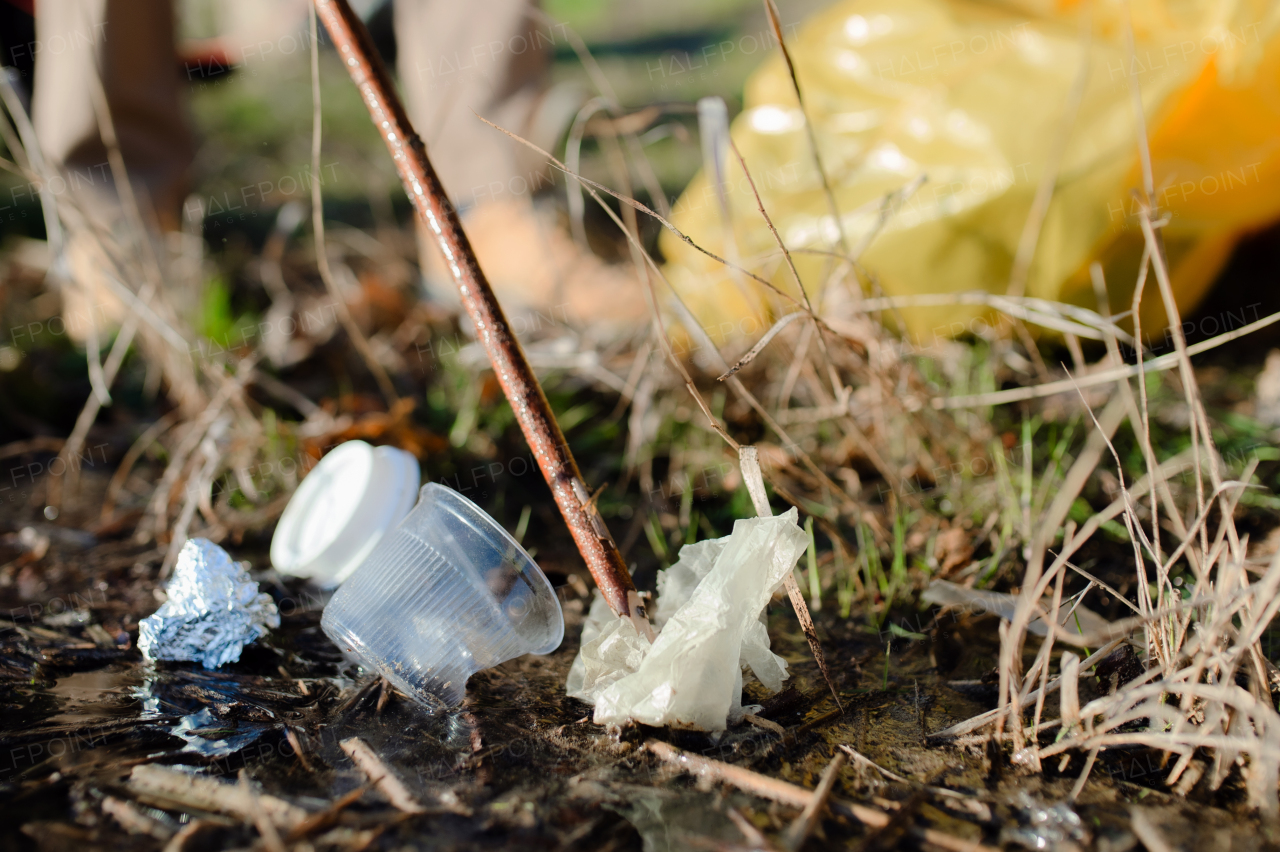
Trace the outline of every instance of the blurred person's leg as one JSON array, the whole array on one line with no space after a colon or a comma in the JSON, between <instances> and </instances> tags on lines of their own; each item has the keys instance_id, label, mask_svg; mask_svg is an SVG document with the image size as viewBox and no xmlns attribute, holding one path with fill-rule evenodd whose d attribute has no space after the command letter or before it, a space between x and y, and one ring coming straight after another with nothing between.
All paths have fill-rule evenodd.
<instances>
[{"instance_id":1,"label":"blurred person's leg","mask_svg":"<svg viewBox=\"0 0 1280 852\"><path fill-rule=\"evenodd\" d=\"M176 51L173 0L40 0L36 5L36 53L32 111L36 134L49 165L58 170L64 184L51 187L61 197L59 207L67 229L67 258L73 286L63 288L63 310L68 333L82 341L95 325L99 334L110 333L122 317L124 308L103 275L113 268L104 250L105 243L127 248L125 254L136 258L141 248L136 242L149 239L162 248L152 228L173 232L181 226L180 212L195 147L186 122L180 73ZM100 79L130 182L148 228L140 235L124 213L100 132L94 97L95 79Z\"/></svg>"},{"instance_id":2,"label":"blurred person's leg","mask_svg":"<svg viewBox=\"0 0 1280 852\"><path fill-rule=\"evenodd\" d=\"M531 314L583 322L602 320L629 324L645 319L643 293L628 269L611 266L576 244L556 221L556 211L535 202L535 194L554 185L544 158L481 121L482 117L554 153L586 96L580 87L547 85L552 51L568 42L564 27L542 19L530 0L394 0L398 70L409 114L453 203L459 208L475 251L517 331ZM432 297L456 304L457 293L431 236L419 227L421 265Z\"/></svg>"},{"instance_id":3,"label":"blurred person's leg","mask_svg":"<svg viewBox=\"0 0 1280 852\"><path fill-rule=\"evenodd\" d=\"M466 210L480 200L495 200L490 185L508 188L513 178L528 177L529 168L537 166L511 140L479 120L476 114L520 134L527 131L543 96L551 42L547 25L537 22L533 5L525 0L395 0L398 69L410 117L431 153L433 163L454 205Z\"/></svg>"},{"instance_id":4,"label":"blurred person's leg","mask_svg":"<svg viewBox=\"0 0 1280 852\"><path fill-rule=\"evenodd\" d=\"M68 175L68 191L95 193L99 203L115 201L115 192L93 102L93 80L100 76L122 154L133 185L146 197L140 200L164 229L176 229L194 149L192 135L186 123L179 62L176 54L173 0L40 0L36 5L37 52L33 98L33 120L46 157Z\"/></svg>"}]
</instances>

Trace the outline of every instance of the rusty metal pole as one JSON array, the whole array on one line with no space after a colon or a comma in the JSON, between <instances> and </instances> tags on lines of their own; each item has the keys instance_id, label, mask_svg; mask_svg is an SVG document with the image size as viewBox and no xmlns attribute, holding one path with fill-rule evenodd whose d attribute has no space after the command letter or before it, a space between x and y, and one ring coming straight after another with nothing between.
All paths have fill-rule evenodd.
<instances>
[{"instance_id":1,"label":"rusty metal pole","mask_svg":"<svg viewBox=\"0 0 1280 852\"><path fill-rule=\"evenodd\" d=\"M435 236L457 284L463 304L488 355L501 386L587 566L612 610L619 615L645 615L630 574L590 495L540 385L502 311L426 153L425 147L412 127L385 68L362 22L345 0L314 0L315 8L387 146L415 210Z\"/></svg>"}]
</instances>

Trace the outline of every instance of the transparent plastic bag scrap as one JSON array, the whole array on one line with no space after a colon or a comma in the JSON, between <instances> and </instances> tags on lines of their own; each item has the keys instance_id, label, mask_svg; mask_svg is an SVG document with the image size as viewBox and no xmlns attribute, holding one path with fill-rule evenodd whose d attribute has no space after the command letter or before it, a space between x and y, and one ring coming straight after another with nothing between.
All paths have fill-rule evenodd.
<instances>
[{"instance_id":1,"label":"transparent plastic bag scrap","mask_svg":"<svg viewBox=\"0 0 1280 852\"><path fill-rule=\"evenodd\" d=\"M619 724L631 720L654 726L668 725L711 731L724 730L731 719L740 713L744 666L768 689L778 691L787 675L787 663L772 652L762 616L766 603L807 547L807 536L797 523L798 513L793 509L782 516L737 520L730 536L685 546L676 565L659 575L655 618L659 632L652 645L635 631L632 621L613 617L600 599L593 606L583 633L583 647L569 675L568 694L596 705L594 720L598 725Z\"/></svg>"},{"instance_id":2,"label":"transparent plastic bag scrap","mask_svg":"<svg viewBox=\"0 0 1280 852\"><path fill-rule=\"evenodd\" d=\"M1150 148L1155 203L1168 220L1164 233L1176 300L1183 315L1194 308L1242 235L1280 218L1280 18L1271 2L1214 3L1207 0L982 3L959 0L842 0L804 22L788 41L816 143L834 194L839 226L821 184L801 111L782 55L777 50L750 78L731 135L810 293L830 311L838 298L856 299L849 287L821 288L840 270L829 253L866 247L859 261L889 297L985 290L1097 307L1088 267L1096 260L1103 265L1113 314L1129 310L1144 243L1134 191L1143 185L1132 85L1138 86ZM791 294L799 296L736 157L726 150L689 185L673 210L673 223L699 244L741 263ZM668 260L668 277L701 324L725 336L759 334L770 313L791 309L757 286L664 232L661 247ZM986 307L905 307L900 314L910 337L922 342L974 330ZM1168 322L1154 281L1145 289L1141 315L1144 335L1158 335ZM1040 183L1054 188L1038 229L1026 227ZM906 198L898 197L886 222L884 200L924 175L928 178ZM1024 277L1013 272L1020 245L1035 245ZM1125 16L1131 14L1134 48L1127 46Z\"/></svg>"}]
</instances>

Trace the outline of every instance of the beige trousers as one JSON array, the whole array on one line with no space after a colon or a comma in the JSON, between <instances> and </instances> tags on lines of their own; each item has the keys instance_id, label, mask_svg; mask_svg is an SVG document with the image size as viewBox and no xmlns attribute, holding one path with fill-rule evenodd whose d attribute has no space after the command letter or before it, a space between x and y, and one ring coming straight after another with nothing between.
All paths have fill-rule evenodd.
<instances>
[{"instance_id":1,"label":"beige trousers","mask_svg":"<svg viewBox=\"0 0 1280 852\"><path fill-rule=\"evenodd\" d=\"M34 124L47 157L68 174L68 184L97 200L112 194L105 147L100 136L94 104L94 77L100 75L124 160L132 180L164 229L176 228L194 154L194 142L185 113L184 81L175 46L174 0L41 0L36 4L37 52L33 102ZM477 115L546 143L566 124L564 104L549 117L540 109L550 51L566 37L560 27L539 21L529 0L395 0L398 68L410 115L453 202L464 208L538 184L536 157L478 119Z\"/></svg>"},{"instance_id":2,"label":"beige trousers","mask_svg":"<svg viewBox=\"0 0 1280 852\"><path fill-rule=\"evenodd\" d=\"M533 4L525 0L394 0L399 76L410 116L451 199L463 209L508 195L521 195L539 179L538 157L482 121L480 117L546 145L547 125L560 125L551 134L568 126L561 110L543 110L545 81L552 46L565 40L560 27L540 21Z\"/></svg>"},{"instance_id":3,"label":"beige trousers","mask_svg":"<svg viewBox=\"0 0 1280 852\"><path fill-rule=\"evenodd\" d=\"M183 114L182 81L174 42L175 26L172 0L41 0L36 5L36 59L33 98L33 122L47 158L67 173L67 187L92 209L112 195L106 148L99 133L95 106L95 80L99 76L128 172L162 227L175 228L195 147Z\"/></svg>"}]
</instances>

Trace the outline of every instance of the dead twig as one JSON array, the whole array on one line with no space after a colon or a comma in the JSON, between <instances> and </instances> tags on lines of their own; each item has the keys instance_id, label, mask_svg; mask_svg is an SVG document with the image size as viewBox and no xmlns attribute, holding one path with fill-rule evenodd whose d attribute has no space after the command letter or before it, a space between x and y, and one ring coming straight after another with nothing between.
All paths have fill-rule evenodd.
<instances>
[{"instance_id":1,"label":"dead twig","mask_svg":"<svg viewBox=\"0 0 1280 852\"><path fill-rule=\"evenodd\" d=\"M246 787L226 783L210 778L190 775L156 765L148 764L134 767L128 783L129 788L135 795L205 811L228 814L247 822L253 820L255 811L261 811L277 828L292 830L308 817L307 811L274 796L252 792Z\"/></svg>"},{"instance_id":2,"label":"dead twig","mask_svg":"<svg viewBox=\"0 0 1280 852\"><path fill-rule=\"evenodd\" d=\"M800 814L787 830L785 837L785 848L791 852L798 852L815 828L822 812L825 808L836 780L847 759L843 752L837 752L824 771L809 801Z\"/></svg>"},{"instance_id":3,"label":"dead twig","mask_svg":"<svg viewBox=\"0 0 1280 852\"><path fill-rule=\"evenodd\" d=\"M660 759L698 777L721 782L760 797L802 809L812 800L813 792L793 784L766 776L744 768L684 752L666 743L650 740L645 744L648 750ZM832 811L862 823L872 828L882 828L890 824L891 816L882 810L832 797L827 800ZM993 847L955 837L934 829L923 828L912 831L926 841L951 852L995 852Z\"/></svg>"},{"instance_id":4,"label":"dead twig","mask_svg":"<svg viewBox=\"0 0 1280 852\"><path fill-rule=\"evenodd\" d=\"M238 784L248 805L252 820L260 835L264 846L271 852L285 852L285 847L275 826L259 805L250 787L246 771L242 767L238 774Z\"/></svg>"},{"instance_id":5,"label":"dead twig","mask_svg":"<svg viewBox=\"0 0 1280 852\"><path fill-rule=\"evenodd\" d=\"M342 811L357 801L372 788L373 784L365 784L351 791L334 801L330 807L323 811L313 814L294 828L288 835L286 839L287 843L295 843L309 835L328 828L337 823L339 817Z\"/></svg>"},{"instance_id":6,"label":"dead twig","mask_svg":"<svg viewBox=\"0 0 1280 852\"><path fill-rule=\"evenodd\" d=\"M765 730L780 735L785 735L786 730L783 726L772 720L753 714L744 714L742 718L746 722L762 730Z\"/></svg>"},{"instance_id":7,"label":"dead twig","mask_svg":"<svg viewBox=\"0 0 1280 852\"><path fill-rule=\"evenodd\" d=\"M350 738L340 743L342 749L366 776L374 787L387 798L392 805L405 813L418 814L426 812L426 808L412 796L402 782L382 760L360 738Z\"/></svg>"},{"instance_id":8,"label":"dead twig","mask_svg":"<svg viewBox=\"0 0 1280 852\"><path fill-rule=\"evenodd\" d=\"M129 833L149 836L158 840L167 840L174 835L173 830L159 821L143 813L133 803L110 796L105 796L101 805L103 813L112 817Z\"/></svg>"}]
</instances>

